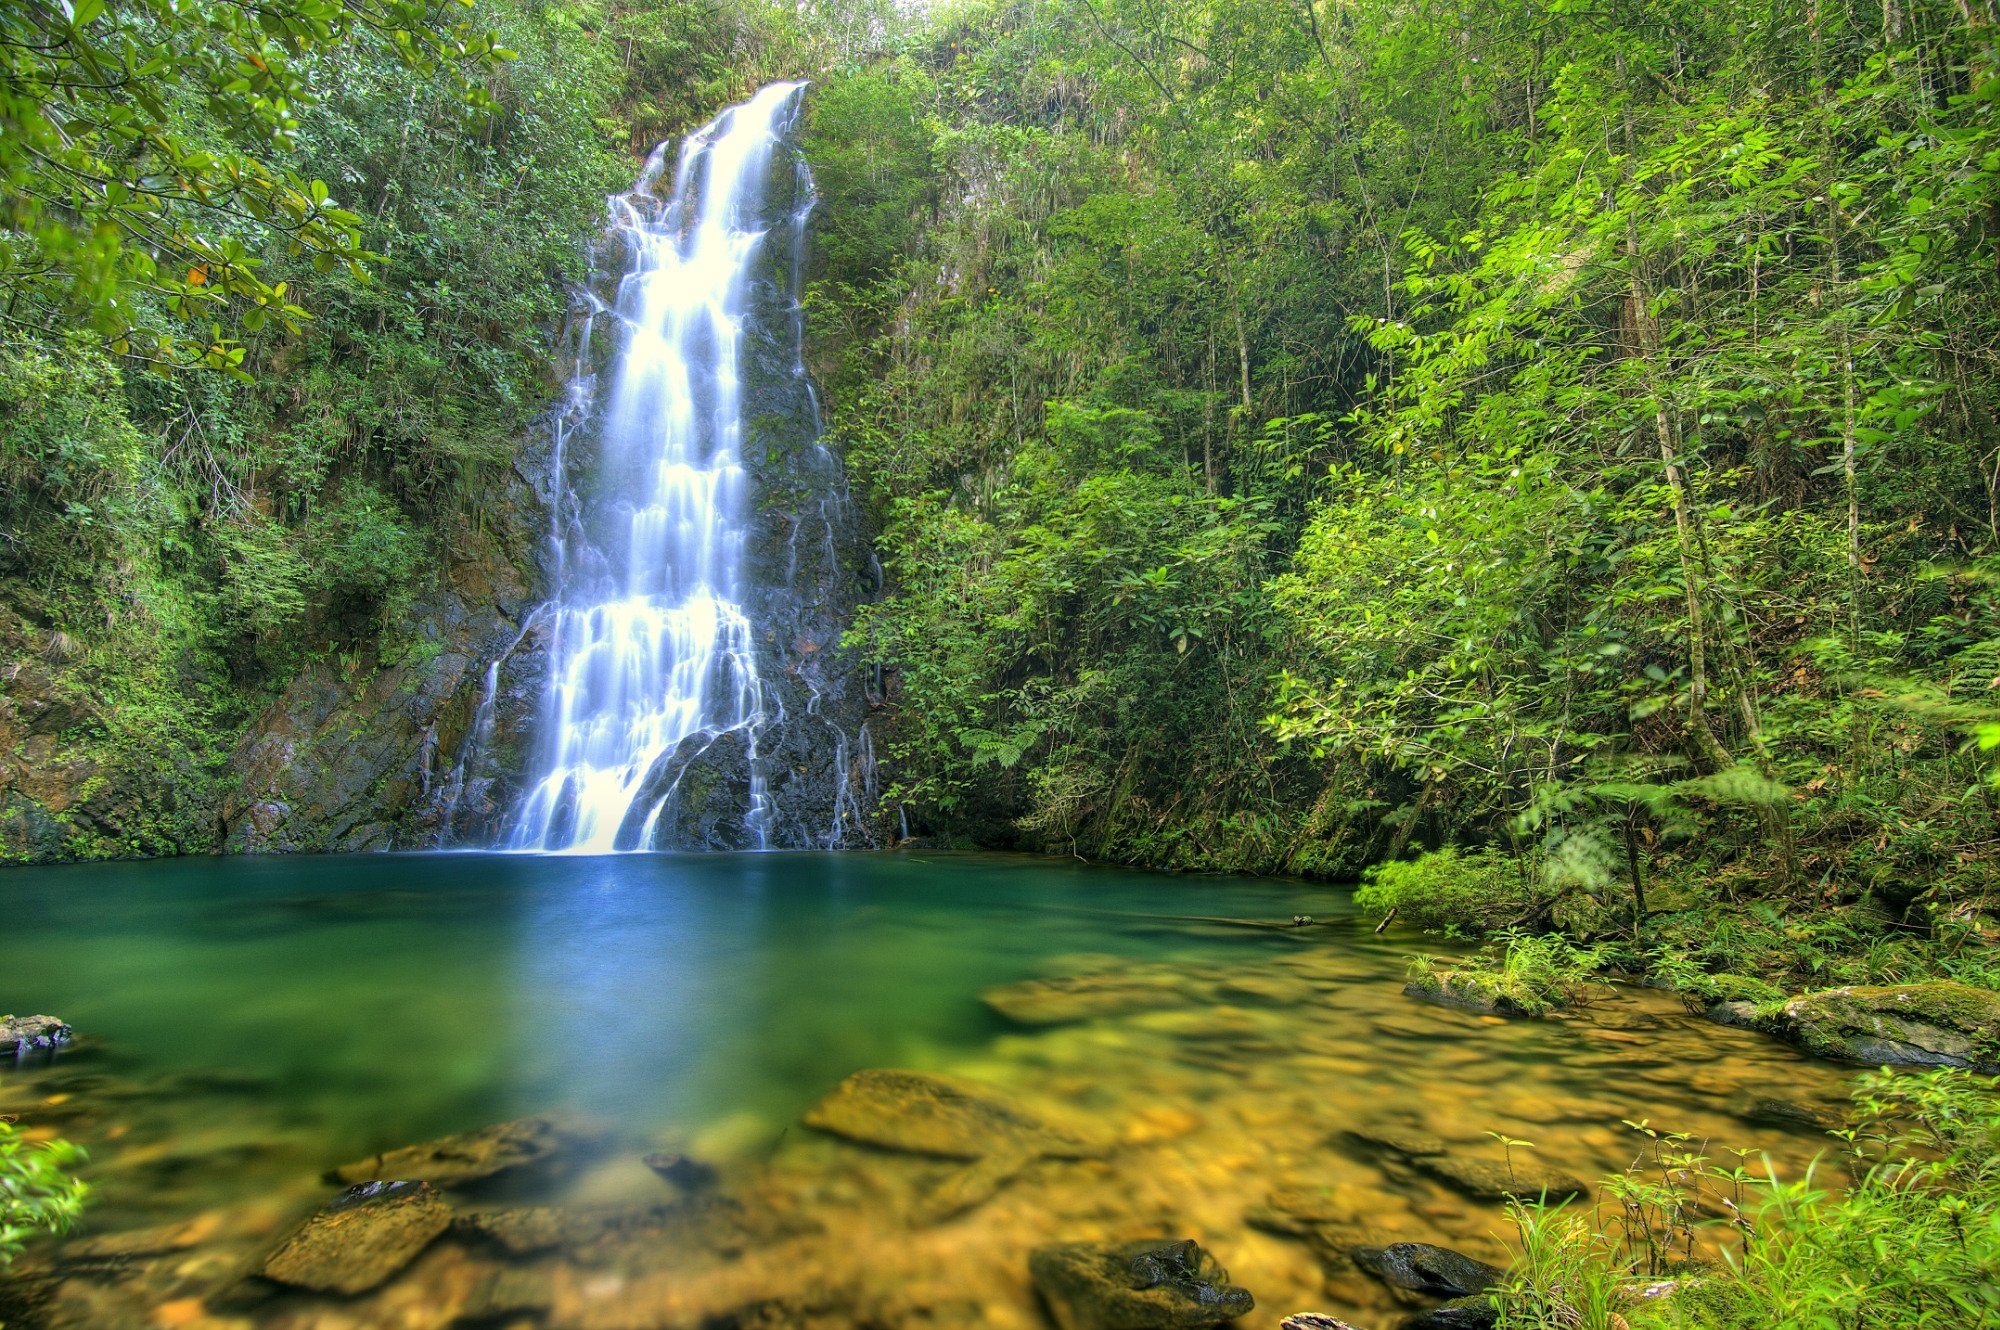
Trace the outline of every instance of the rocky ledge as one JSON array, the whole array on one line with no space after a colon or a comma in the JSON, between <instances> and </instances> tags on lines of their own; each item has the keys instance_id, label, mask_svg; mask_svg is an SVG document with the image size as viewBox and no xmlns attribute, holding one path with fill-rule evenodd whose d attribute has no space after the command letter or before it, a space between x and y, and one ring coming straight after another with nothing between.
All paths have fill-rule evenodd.
<instances>
[{"instance_id":1,"label":"rocky ledge","mask_svg":"<svg viewBox=\"0 0 2000 1330\"><path fill-rule=\"evenodd\" d=\"M0 1015L0 1054L13 1054L17 1056L31 1052L52 1050L70 1043L73 1037L71 1027L56 1018L44 1015L20 1016Z\"/></svg>"}]
</instances>

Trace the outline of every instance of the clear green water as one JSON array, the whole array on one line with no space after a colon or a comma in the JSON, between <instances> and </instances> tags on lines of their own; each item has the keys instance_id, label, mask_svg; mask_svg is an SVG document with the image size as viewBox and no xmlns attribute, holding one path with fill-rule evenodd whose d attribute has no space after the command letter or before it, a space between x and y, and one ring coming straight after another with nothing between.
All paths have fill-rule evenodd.
<instances>
[{"instance_id":1,"label":"clear green water","mask_svg":"<svg viewBox=\"0 0 2000 1330\"><path fill-rule=\"evenodd\" d=\"M1304 1186L1349 1208L1356 1226L1505 1259L1503 1215L1406 1166L1339 1143L1346 1126L1387 1117L1438 1134L1469 1155L1499 1157L1492 1131L1533 1143L1539 1162L1592 1178L1626 1167L1639 1151L1621 1119L1646 1119L1800 1169L1826 1139L1744 1111L1759 1095L1837 1104L1849 1074L1752 1035L1688 1018L1666 995L1627 991L1575 1022L1497 1022L1403 997L1403 958L1436 940L1369 929L1341 889L1295 882L1179 877L1009 856L776 854L589 858L456 855L215 859L9 870L0 875L0 1011L54 1013L80 1031L80 1045L51 1064L0 1070L0 1105L32 1133L69 1135L92 1150L93 1235L197 1219L202 1245L107 1275L46 1252L23 1265L52 1299L39 1317L56 1330L126 1324L299 1328L452 1325L451 1298L492 1254L444 1240L377 1299L331 1306L302 1295L189 1320L330 1192L323 1170L379 1151L532 1113L570 1110L605 1124L614 1144L598 1163L520 1199L581 1209L656 1202L673 1194L637 1160L649 1148L685 1148L719 1165L743 1204L807 1221L767 1271L755 1251L620 1265L616 1283L560 1255L535 1259L561 1296L537 1326L695 1327L745 1301L837 1286L857 1310L809 1324L1041 1326L1023 1258L1037 1241L1173 1233L1209 1243L1261 1302L1248 1327L1315 1307L1382 1324L1394 1301L1368 1279L1246 1219L1274 1191ZM1107 1160L1040 1163L975 1211L938 1226L913 1219L911 1197L936 1184L940 1163L832 1141L800 1125L801 1112L853 1070L880 1065L953 1072L1091 1119L1121 1145ZM1264 994L1032 1029L1011 1026L979 1001L988 986L1111 964L1103 958L1222 969L1261 980ZM1198 917L1285 921L1298 913L1325 921L1305 930L1236 927Z\"/></svg>"}]
</instances>

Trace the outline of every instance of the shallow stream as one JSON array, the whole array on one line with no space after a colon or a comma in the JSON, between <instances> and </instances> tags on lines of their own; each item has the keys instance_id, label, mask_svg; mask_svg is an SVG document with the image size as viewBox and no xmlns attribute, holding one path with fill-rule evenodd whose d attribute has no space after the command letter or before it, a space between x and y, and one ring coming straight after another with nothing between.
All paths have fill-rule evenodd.
<instances>
[{"instance_id":1,"label":"shallow stream","mask_svg":"<svg viewBox=\"0 0 2000 1330\"><path fill-rule=\"evenodd\" d=\"M1816 1129L1773 1117L1773 1099L1810 1112L1839 1107L1853 1072L1685 1014L1669 994L1621 989L1570 1021L1503 1021L1404 997L1404 957L1437 941L1363 923L1342 889L1297 882L1178 877L1011 856L911 854L572 857L464 855L212 859L9 870L0 875L0 1011L59 1015L80 1038L52 1062L0 1070L0 1108L32 1136L65 1135L88 1148L94 1197L84 1232L24 1257L0 1307L15 1330L432 1327L1045 1327L1026 1256L1041 1243L1167 1236L1199 1239L1258 1300L1246 1328L1316 1309L1380 1330L1419 1305L1344 1261L1330 1235L1433 1242L1504 1265L1509 1233L1502 1204L1470 1194L1435 1157L1366 1138L1424 1134L1460 1164L1558 1171L1594 1181L1644 1153L1630 1120L1761 1154L1790 1177L1833 1143ZM549 1237L511 1245L461 1224L377 1289L350 1298L283 1290L253 1276L270 1250L338 1189L324 1174L368 1155L529 1115L554 1115L570 1143L547 1160L444 1191L458 1214L537 1207ZM966 1160L860 1143L805 1126L801 1116L852 1072L885 1066L966 1078L1097 1144L1081 1158L1036 1155L968 1192ZM660 1152L694 1162L663 1176Z\"/></svg>"}]
</instances>

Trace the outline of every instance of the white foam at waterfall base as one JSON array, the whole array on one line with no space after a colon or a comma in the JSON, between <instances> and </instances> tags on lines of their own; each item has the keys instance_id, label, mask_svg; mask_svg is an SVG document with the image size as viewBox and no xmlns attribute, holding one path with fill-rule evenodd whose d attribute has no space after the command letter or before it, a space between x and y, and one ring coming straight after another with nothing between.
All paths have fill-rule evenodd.
<instances>
[{"instance_id":1,"label":"white foam at waterfall base","mask_svg":"<svg viewBox=\"0 0 2000 1330\"><path fill-rule=\"evenodd\" d=\"M764 720L751 623L741 605L747 481L741 462L740 360L771 160L794 112L802 83L779 83L719 116L683 143L670 197L663 205L654 189L665 156L658 149L632 192L611 200L611 221L628 263L611 307L622 341L604 408L597 414L598 469L615 483L599 486L582 526L593 534L598 558L573 560L559 549L561 566L593 569L560 592L555 605L546 766L525 797L509 843L516 849L592 853L647 848L660 807L645 809L644 835L620 837L655 764L685 738L701 731L748 730L753 740ZM763 844L766 800L753 768L749 833ZM578 389L591 388L585 356L579 357Z\"/></svg>"}]
</instances>

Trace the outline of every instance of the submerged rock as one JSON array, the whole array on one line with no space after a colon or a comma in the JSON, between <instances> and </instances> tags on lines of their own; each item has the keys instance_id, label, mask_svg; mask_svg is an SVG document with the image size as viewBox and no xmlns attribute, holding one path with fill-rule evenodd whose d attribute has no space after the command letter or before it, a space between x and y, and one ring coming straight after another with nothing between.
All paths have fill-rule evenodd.
<instances>
[{"instance_id":1,"label":"submerged rock","mask_svg":"<svg viewBox=\"0 0 2000 1330\"><path fill-rule=\"evenodd\" d=\"M1356 1248L1350 1253L1356 1265L1395 1288L1431 1295L1457 1298L1484 1292L1504 1278L1504 1271L1451 1250L1427 1243L1405 1242L1378 1248Z\"/></svg>"},{"instance_id":2,"label":"submerged rock","mask_svg":"<svg viewBox=\"0 0 2000 1330\"><path fill-rule=\"evenodd\" d=\"M1491 1330L1499 1324L1499 1313L1488 1296L1480 1295L1453 1299L1438 1306L1409 1315L1400 1323L1399 1330Z\"/></svg>"},{"instance_id":3,"label":"submerged rock","mask_svg":"<svg viewBox=\"0 0 2000 1330\"><path fill-rule=\"evenodd\" d=\"M56 1018L44 1015L18 1016L0 1016L0 1054L20 1054L54 1049L69 1044L74 1036L71 1027Z\"/></svg>"},{"instance_id":4,"label":"submerged rock","mask_svg":"<svg viewBox=\"0 0 2000 1330\"><path fill-rule=\"evenodd\" d=\"M1228 1274L1212 1256L1191 1240L1148 1240L1114 1245L1069 1244L1040 1247L1030 1254L1030 1274L1060 1330L1184 1330L1219 1325L1252 1311L1255 1302L1248 1290L1228 1282Z\"/></svg>"},{"instance_id":5,"label":"submerged rock","mask_svg":"<svg viewBox=\"0 0 2000 1330\"><path fill-rule=\"evenodd\" d=\"M333 1180L354 1184L386 1178L416 1178L444 1187L482 1180L513 1169L546 1161L578 1143L579 1134L548 1117L530 1117L391 1151L332 1170Z\"/></svg>"},{"instance_id":6,"label":"submerged rock","mask_svg":"<svg viewBox=\"0 0 2000 1330\"><path fill-rule=\"evenodd\" d=\"M864 1143L911 1153L968 1160L1008 1154L1081 1158L1100 1152L1082 1139L1050 1125L990 1087L950 1077L892 1069L866 1069L852 1074L804 1115L806 1125Z\"/></svg>"},{"instance_id":7,"label":"submerged rock","mask_svg":"<svg viewBox=\"0 0 2000 1330\"><path fill-rule=\"evenodd\" d=\"M1347 1127L1340 1135L1348 1144L1360 1147L1365 1152L1386 1151L1407 1159L1417 1159L1448 1154L1449 1146L1441 1137L1417 1127L1393 1123L1362 1123Z\"/></svg>"},{"instance_id":8,"label":"submerged rock","mask_svg":"<svg viewBox=\"0 0 2000 1330\"><path fill-rule=\"evenodd\" d=\"M998 1014L1019 1024L1042 1027L1192 1004L1210 996L1207 987L1168 967L1132 967L1115 970L1021 981L991 988L982 993L982 1001Z\"/></svg>"},{"instance_id":9,"label":"submerged rock","mask_svg":"<svg viewBox=\"0 0 2000 1330\"><path fill-rule=\"evenodd\" d=\"M1549 1202L1589 1196L1591 1190L1588 1184L1573 1176L1528 1162L1517 1162L1511 1166L1503 1161L1464 1158L1452 1155L1417 1157L1411 1160L1414 1165L1463 1193L1476 1199L1498 1201L1516 1197L1527 1200L1544 1199Z\"/></svg>"},{"instance_id":10,"label":"submerged rock","mask_svg":"<svg viewBox=\"0 0 2000 1330\"><path fill-rule=\"evenodd\" d=\"M1765 1097L1751 1100L1739 1110L1739 1115L1751 1121L1807 1127L1828 1132L1838 1130L1847 1125L1846 1115L1830 1107L1791 1100Z\"/></svg>"},{"instance_id":11,"label":"submerged rock","mask_svg":"<svg viewBox=\"0 0 2000 1330\"><path fill-rule=\"evenodd\" d=\"M983 1203L1031 1163L1040 1158L1084 1159L1101 1153L1103 1148L1047 1123L993 1089L960 1079L892 1069L868 1069L852 1074L804 1115L806 1125L862 1143L912 1154L971 1161L971 1167L942 1181L918 1208L919 1222L937 1222Z\"/></svg>"},{"instance_id":12,"label":"submerged rock","mask_svg":"<svg viewBox=\"0 0 2000 1330\"><path fill-rule=\"evenodd\" d=\"M1971 1068L1983 1074L2000 1074L2000 993L1947 981L1903 985L1839 988L1793 998L1759 1024L1823 1057L1872 1064L1904 1064Z\"/></svg>"},{"instance_id":13,"label":"submerged rock","mask_svg":"<svg viewBox=\"0 0 2000 1330\"><path fill-rule=\"evenodd\" d=\"M564 1243L566 1233L562 1214L546 1207L504 1207L469 1211L454 1215L454 1228L487 1240L513 1256L528 1256L555 1249Z\"/></svg>"},{"instance_id":14,"label":"submerged rock","mask_svg":"<svg viewBox=\"0 0 2000 1330\"><path fill-rule=\"evenodd\" d=\"M260 1273L268 1280L317 1292L353 1295L377 1287L410 1263L452 1223L449 1209L429 1183L417 1181L375 1182L350 1188L314 1215L265 1261Z\"/></svg>"},{"instance_id":15,"label":"submerged rock","mask_svg":"<svg viewBox=\"0 0 2000 1330\"><path fill-rule=\"evenodd\" d=\"M644 1156L643 1161L648 1168L683 1190L691 1192L704 1190L715 1185L719 1179L719 1173L713 1166L683 1154L668 1152L655 1152Z\"/></svg>"}]
</instances>

